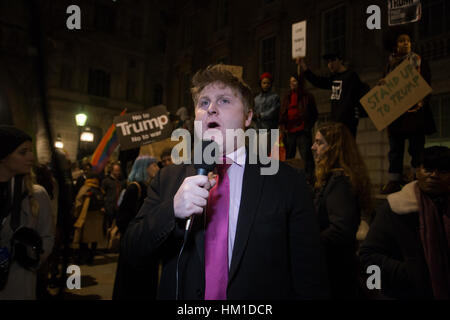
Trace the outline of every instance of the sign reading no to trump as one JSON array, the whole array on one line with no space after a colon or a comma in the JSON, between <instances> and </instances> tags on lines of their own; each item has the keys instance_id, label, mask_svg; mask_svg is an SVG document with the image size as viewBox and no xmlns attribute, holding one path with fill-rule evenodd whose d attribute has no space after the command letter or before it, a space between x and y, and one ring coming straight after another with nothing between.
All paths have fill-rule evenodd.
<instances>
[{"instance_id":1,"label":"sign reading no to trump","mask_svg":"<svg viewBox=\"0 0 450 320\"><path fill-rule=\"evenodd\" d=\"M125 150L139 147L143 145L166 139L171 136L171 126L166 108L165 106L161 105L149 109L146 111L127 114L123 116L114 117L114 123L116 127L116 131L120 145L121 150Z\"/></svg>"},{"instance_id":2,"label":"sign reading no to trump","mask_svg":"<svg viewBox=\"0 0 450 320\"><path fill-rule=\"evenodd\" d=\"M378 131L382 130L394 121L429 94L432 92L432 89L415 68L406 60L405 60L390 73L385 77L386 85L377 85L364 96L362 97L360 101L370 117Z\"/></svg>"}]
</instances>

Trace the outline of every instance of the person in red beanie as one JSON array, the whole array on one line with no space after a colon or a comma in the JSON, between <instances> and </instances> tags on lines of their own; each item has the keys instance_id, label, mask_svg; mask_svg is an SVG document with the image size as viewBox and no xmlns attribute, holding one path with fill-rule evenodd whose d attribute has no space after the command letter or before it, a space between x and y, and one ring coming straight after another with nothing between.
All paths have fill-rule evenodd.
<instances>
[{"instance_id":1,"label":"person in red beanie","mask_svg":"<svg viewBox=\"0 0 450 320\"><path fill-rule=\"evenodd\" d=\"M268 72L264 72L260 77L260 83L261 91L255 98L255 104L254 117L257 129L278 129L278 121L280 106L280 100L279 95L271 91L272 87L273 76Z\"/></svg>"},{"instance_id":2,"label":"person in red beanie","mask_svg":"<svg viewBox=\"0 0 450 320\"><path fill-rule=\"evenodd\" d=\"M273 78L272 74L268 72L264 72L260 77L260 85L261 91L255 98L254 123L257 129L265 129L269 130L278 128L279 115L280 107L280 97L275 93L271 91ZM275 141L273 142L270 141L270 130L268 133L267 145L269 153L270 152Z\"/></svg>"}]
</instances>

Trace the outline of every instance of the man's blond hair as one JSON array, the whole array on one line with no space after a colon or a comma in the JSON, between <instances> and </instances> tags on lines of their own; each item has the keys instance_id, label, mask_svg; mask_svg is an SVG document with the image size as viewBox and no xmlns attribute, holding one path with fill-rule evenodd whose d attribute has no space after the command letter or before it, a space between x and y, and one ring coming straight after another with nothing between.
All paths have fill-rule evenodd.
<instances>
[{"instance_id":1,"label":"man's blond hair","mask_svg":"<svg viewBox=\"0 0 450 320\"><path fill-rule=\"evenodd\" d=\"M206 69L200 70L193 76L191 92L195 107L197 105L199 94L204 88L210 84L217 82L224 84L234 90L241 95L245 113L249 113L249 110L254 109L254 97L251 88L240 78L233 75L223 64L209 65Z\"/></svg>"}]
</instances>

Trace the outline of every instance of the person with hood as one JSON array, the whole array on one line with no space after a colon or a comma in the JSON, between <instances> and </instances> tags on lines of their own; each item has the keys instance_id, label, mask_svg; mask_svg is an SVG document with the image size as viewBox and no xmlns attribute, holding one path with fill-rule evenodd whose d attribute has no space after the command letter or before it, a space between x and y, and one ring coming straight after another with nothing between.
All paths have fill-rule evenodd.
<instances>
[{"instance_id":1,"label":"person with hood","mask_svg":"<svg viewBox=\"0 0 450 320\"><path fill-rule=\"evenodd\" d=\"M31 137L23 131L11 126L0 125L0 140L2 144L0 150L0 300L36 300L36 291L37 271L52 251L54 241L55 223L50 199L44 188L33 183L31 172L34 160Z\"/></svg>"},{"instance_id":2,"label":"person with hood","mask_svg":"<svg viewBox=\"0 0 450 320\"><path fill-rule=\"evenodd\" d=\"M365 270L372 265L379 266L381 273L381 293L388 298L401 299L450 299L450 148L442 146L434 146L425 149L421 158L416 180L405 185L401 191L388 195L386 200L377 210L376 216L360 249L360 258Z\"/></svg>"}]
</instances>

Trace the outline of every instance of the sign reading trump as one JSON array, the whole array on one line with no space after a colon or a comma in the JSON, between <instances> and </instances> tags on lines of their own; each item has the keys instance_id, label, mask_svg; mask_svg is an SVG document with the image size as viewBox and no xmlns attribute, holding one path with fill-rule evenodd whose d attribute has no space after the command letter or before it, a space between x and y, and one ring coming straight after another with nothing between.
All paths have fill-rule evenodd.
<instances>
[{"instance_id":1,"label":"sign reading trump","mask_svg":"<svg viewBox=\"0 0 450 320\"><path fill-rule=\"evenodd\" d=\"M123 116L114 117L114 122L120 145L121 150L125 150L139 147L143 145L166 139L171 136L171 126L168 114L165 106L161 105L149 109L146 111L127 114Z\"/></svg>"},{"instance_id":2,"label":"sign reading trump","mask_svg":"<svg viewBox=\"0 0 450 320\"><path fill-rule=\"evenodd\" d=\"M386 127L415 105L425 97L432 92L432 89L415 68L406 60L405 60L390 73L385 78L385 84L376 86L365 95L360 101L363 106L376 127L380 131Z\"/></svg>"}]
</instances>

